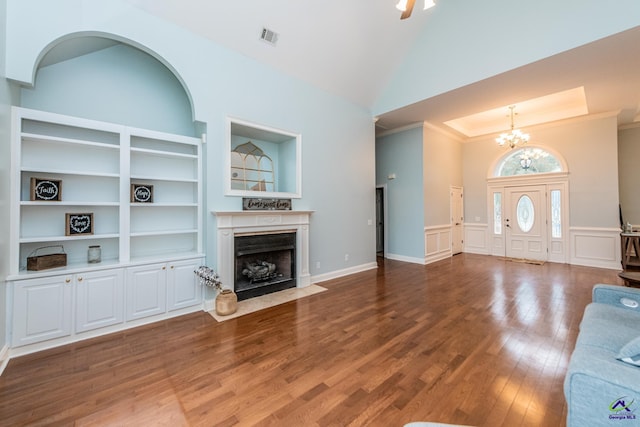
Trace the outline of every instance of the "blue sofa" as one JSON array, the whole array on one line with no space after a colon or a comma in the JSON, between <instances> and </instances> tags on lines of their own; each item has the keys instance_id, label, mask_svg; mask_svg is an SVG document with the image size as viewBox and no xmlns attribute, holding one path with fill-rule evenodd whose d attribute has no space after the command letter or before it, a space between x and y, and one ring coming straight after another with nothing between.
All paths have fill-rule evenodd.
<instances>
[{"instance_id":1,"label":"blue sofa","mask_svg":"<svg viewBox=\"0 0 640 427\"><path fill-rule=\"evenodd\" d=\"M568 406L567 427L604 426L640 426L640 289L611 285L598 284L593 287L592 302L586 308L581 323L576 345L571 357L564 383L564 393Z\"/></svg>"}]
</instances>

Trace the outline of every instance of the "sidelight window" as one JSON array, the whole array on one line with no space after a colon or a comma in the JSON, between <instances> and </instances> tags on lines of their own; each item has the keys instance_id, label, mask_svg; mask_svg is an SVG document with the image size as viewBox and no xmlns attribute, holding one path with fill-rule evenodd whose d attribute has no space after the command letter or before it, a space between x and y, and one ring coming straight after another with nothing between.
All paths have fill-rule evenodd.
<instances>
[{"instance_id":1,"label":"sidelight window","mask_svg":"<svg viewBox=\"0 0 640 427\"><path fill-rule=\"evenodd\" d=\"M493 216L494 230L494 234L498 235L502 234L502 193L496 191L493 195Z\"/></svg>"},{"instance_id":2,"label":"sidelight window","mask_svg":"<svg viewBox=\"0 0 640 427\"><path fill-rule=\"evenodd\" d=\"M552 238L562 238L561 208L561 190L551 190L551 220Z\"/></svg>"}]
</instances>

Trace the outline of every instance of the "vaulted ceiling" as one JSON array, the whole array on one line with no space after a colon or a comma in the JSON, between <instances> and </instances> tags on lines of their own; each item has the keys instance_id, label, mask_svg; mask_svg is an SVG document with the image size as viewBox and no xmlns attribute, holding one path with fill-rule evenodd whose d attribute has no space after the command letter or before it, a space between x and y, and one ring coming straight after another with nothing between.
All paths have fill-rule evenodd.
<instances>
[{"instance_id":1,"label":"vaulted ceiling","mask_svg":"<svg viewBox=\"0 0 640 427\"><path fill-rule=\"evenodd\" d=\"M362 106L371 109L425 26L430 25L434 8L423 11L418 2L411 18L401 21L394 0L304 1L298 0L255 0L233 1L185 0L126 0L132 5L229 48ZM640 26L527 65L379 115L377 123L377 131L393 129L424 121L465 139L501 131L508 127L508 106L517 100L516 126L522 127L588 113L592 114L621 110L617 120L620 126L634 124L640 108ZM277 42L272 45L261 40L260 35L265 27L277 34Z\"/></svg>"}]
</instances>

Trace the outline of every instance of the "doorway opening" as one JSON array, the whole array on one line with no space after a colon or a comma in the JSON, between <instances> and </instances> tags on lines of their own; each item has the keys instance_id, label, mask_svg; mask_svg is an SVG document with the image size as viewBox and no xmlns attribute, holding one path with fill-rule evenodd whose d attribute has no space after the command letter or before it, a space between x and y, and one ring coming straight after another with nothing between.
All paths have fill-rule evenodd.
<instances>
[{"instance_id":1,"label":"doorway opening","mask_svg":"<svg viewBox=\"0 0 640 427\"><path fill-rule=\"evenodd\" d=\"M385 194L386 190L386 186L380 186L376 188L376 257L386 257L386 244L387 240L386 235L387 231L386 222L387 215L386 200Z\"/></svg>"}]
</instances>

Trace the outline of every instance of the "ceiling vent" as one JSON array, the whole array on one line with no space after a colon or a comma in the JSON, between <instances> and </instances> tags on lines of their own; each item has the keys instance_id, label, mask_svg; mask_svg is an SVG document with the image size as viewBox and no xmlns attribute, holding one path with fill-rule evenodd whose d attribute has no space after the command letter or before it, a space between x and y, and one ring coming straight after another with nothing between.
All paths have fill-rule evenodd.
<instances>
[{"instance_id":1,"label":"ceiling vent","mask_svg":"<svg viewBox=\"0 0 640 427\"><path fill-rule=\"evenodd\" d=\"M276 44L278 38L278 34L270 29L264 28L262 30L260 39L269 44L274 45Z\"/></svg>"}]
</instances>

